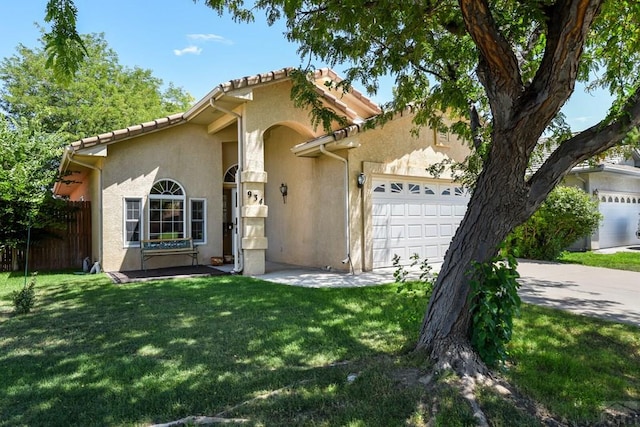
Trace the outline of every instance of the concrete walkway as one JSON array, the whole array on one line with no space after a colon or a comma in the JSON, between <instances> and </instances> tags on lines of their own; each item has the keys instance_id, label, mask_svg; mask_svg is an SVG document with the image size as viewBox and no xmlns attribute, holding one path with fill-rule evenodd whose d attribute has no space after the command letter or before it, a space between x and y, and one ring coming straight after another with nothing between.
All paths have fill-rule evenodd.
<instances>
[{"instance_id":1,"label":"concrete walkway","mask_svg":"<svg viewBox=\"0 0 640 427\"><path fill-rule=\"evenodd\" d=\"M564 264L521 260L518 269L521 276L520 295L523 301L533 304L561 309L576 313L618 322L628 323L640 326L640 273L602 268L590 267L573 264ZM321 288L326 287L358 287L392 283L394 268L379 269L354 275L340 272L269 263L267 267L267 273L256 277L265 280L289 285Z\"/></svg>"}]
</instances>

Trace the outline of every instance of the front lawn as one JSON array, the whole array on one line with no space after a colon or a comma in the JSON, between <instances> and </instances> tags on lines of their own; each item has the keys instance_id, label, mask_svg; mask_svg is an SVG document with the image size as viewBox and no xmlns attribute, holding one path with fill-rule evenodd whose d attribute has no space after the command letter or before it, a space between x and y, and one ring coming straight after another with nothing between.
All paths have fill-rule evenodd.
<instances>
[{"instance_id":1,"label":"front lawn","mask_svg":"<svg viewBox=\"0 0 640 427\"><path fill-rule=\"evenodd\" d=\"M21 288L24 278L0 272L0 426L114 426L165 423L189 416L208 416L233 421L232 425L422 426L434 417L434 425L470 425L472 411L443 375L424 386L430 372L425 358L407 351L415 340L426 301L410 292L397 292L397 285L344 289L314 289L285 286L237 276L228 276L115 285L103 275L39 274L36 306L30 315L12 315L11 291ZM579 422L599 420L603 409L617 402L640 402L640 330L629 326L609 324L540 308L526 307L514 330L513 357L506 375L515 386L551 410L556 418ZM536 425L535 419L503 398L484 391L479 399L492 425Z\"/></svg>"},{"instance_id":2,"label":"front lawn","mask_svg":"<svg viewBox=\"0 0 640 427\"><path fill-rule=\"evenodd\" d=\"M640 272L640 249L636 252L618 252L611 254L599 254L591 252L564 252L559 259L560 262L573 263L597 267L601 267L624 270L636 271Z\"/></svg>"}]
</instances>

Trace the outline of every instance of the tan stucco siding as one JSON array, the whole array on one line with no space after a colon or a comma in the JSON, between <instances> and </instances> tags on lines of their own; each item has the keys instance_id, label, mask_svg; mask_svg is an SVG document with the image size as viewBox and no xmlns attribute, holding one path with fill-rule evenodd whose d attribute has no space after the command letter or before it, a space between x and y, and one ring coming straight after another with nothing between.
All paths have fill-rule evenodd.
<instances>
[{"instance_id":1,"label":"tan stucco siding","mask_svg":"<svg viewBox=\"0 0 640 427\"><path fill-rule=\"evenodd\" d=\"M265 166L269 179L265 187L265 199L269 207L269 214L265 223L265 229L268 240L268 248L266 254L267 261L282 262L300 265L316 265L315 253L316 251L313 239L314 231L314 219L313 202L316 196L314 189L314 173L315 165L313 159L297 158L290 149L302 140L302 136L291 129L279 125L267 132L268 138L265 142ZM288 194L285 202L280 191L280 186L284 182L288 187Z\"/></svg>"},{"instance_id":2,"label":"tan stucco siding","mask_svg":"<svg viewBox=\"0 0 640 427\"><path fill-rule=\"evenodd\" d=\"M140 269L140 252L138 248L124 248L123 210L124 198L142 198L144 207L143 222L143 237L147 238L148 193L156 181L163 179L170 179L179 183L185 190L185 209L188 213L189 202L190 198L204 198L207 202L207 244L199 247L199 263L208 263L211 256L222 255L222 180L223 176L221 144L213 137L207 134L205 128L195 125L187 124L150 134L109 146L108 153L103 170L103 211L104 269L107 271ZM153 258L147 262L147 268L174 265L183 265L189 262L189 258L182 256L165 256ZM187 222L187 233L189 229L189 216L186 212Z\"/></svg>"},{"instance_id":3,"label":"tan stucco siding","mask_svg":"<svg viewBox=\"0 0 640 427\"><path fill-rule=\"evenodd\" d=\"M222 150L222 163L223 161L222 170L225 174L227 170L233 166L238 164L238 146L237 141L233 142L225 142L221 144Z\"/></svg>"},{"instance_id":4,"label":"tan stucco siding","mask_svg":"<svg viewBox=\"0 0 640 427\"><path fill-rule=\"evenodd\" d=\"M463 161L469 153L469 149L465 144L458 142L455 136L449 135L450 140L446 145L442 144L435 131L428 128L422 128L417 137L410 133L414 126L409 115L390 122L379 128L359 134L358 139L360 147L349 151L350 161L359 168L358 162L378 163L381 168L378 173L411 176L431 177L430 173L424 168L447 159L458 161ZM441 180L451 178L451 174L447 171L440 176Z\"/></svg>"},{"instance_id":5,"label":"tan stucco siding","mask_svg":"<svg viewBox=\"0 0 640 427\"><path fill-rule=\"evenodd\" d=\"M314 202L313 206L316 229L314 231L314 239L317 250L317 265L322 267L329 266L334 269L347 270L350 265L340 263L347 255L345 221L345 193L346 189L345 176L345 170L346 164L332 157L323 156L315 159L316 167L314 182ZM335 153L343 158L346 153L344 151ZM351 224L352 230L356 224Z\"/></svg>"}]
</instances>

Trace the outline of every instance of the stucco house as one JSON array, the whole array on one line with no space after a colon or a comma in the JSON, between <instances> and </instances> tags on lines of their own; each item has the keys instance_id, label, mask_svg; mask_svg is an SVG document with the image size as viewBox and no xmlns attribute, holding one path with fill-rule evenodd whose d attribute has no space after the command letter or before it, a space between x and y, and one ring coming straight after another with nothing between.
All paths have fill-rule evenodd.
<instances>
[{"instance_id":1,"label":"stucco house","mask_svg":"<svg viewBox=\"0 0 640 427\"><path fill-rule=\"evenodd\" d=\"M342 270L365 271L391 264L394 253L406 260L413 252L434 262L441 261L466 208L469 193L445 174L436 179L425 168L446 159L462 161L469 149L452 135L423 128L417 137L412 135L412 114L399 114L385 125L365 130L362 123L381 113L379 107L355 89L346 94L331 91L323 82L341 79L329 69L317 70L313 78L324 104L347 118L348 124L328 132L312 127L308 111L295 107L290 98L291 69L283 69L226 82L216 87L187 112L76 141L66 148L60 168L73 182L56 184L55 193L68 199L92 202L92 259L99 261L105 271L123 271L141 269L141 242L147 239L192 238L198 249L197 262L208 265L212 257L232 255L235 271L250 275L264 274L266 261ZM150 258L145 269L188 264L188 257L177 255Z\"/></svg>"},{"instance_id":2,"label":"stucco house","mask_svg":"<svg viewBox=\"0 0 640 427\"><path fill-rule=\"evenodd\" d=\"M640 244L639 238L636 234L639 226L640 214L640 153L635 149L630 157L622 156L610 156L596 164L583 164L575 167L565 179L565 184L578 187L597 198L599 202L599 209L603 218L598 230L591 236L575 243L572 249L585 250L594 250L612 247L635 245Z\"/></svg>"}]
</instances>

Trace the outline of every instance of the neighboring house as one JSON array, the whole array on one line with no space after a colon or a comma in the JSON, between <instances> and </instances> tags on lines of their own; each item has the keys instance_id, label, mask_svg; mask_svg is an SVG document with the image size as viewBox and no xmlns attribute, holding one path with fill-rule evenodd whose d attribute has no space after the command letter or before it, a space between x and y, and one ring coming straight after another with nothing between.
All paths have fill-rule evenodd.
<instances>
[{"instance_id":1,"label":"neighboring house","mask_svg":"<svg viewBox=\"0 0 640 427\"><path fill-rule=\"evenodd\" d=\"M572 249L592 250L620 246L626 246L640 243L636 234L640 217L640 154L636 149L630 158L609 157L599 164L593 166L584 164L573 169L565 179L565 184L578 187L599 199L599 209L603 216L599 229L591 236L576 243Z\"/></svg>"},{"instance_id":2,"label":"neighboring house","mask_svg":"<svg viewBox=\"0 0 640 427\"><path fill-rule=\"evenodd\" d=\"M290 68L225 82L218 86L185 113L76 141L66 148L60 170L69 173L74 183L57 183L55 193L73 200L92 201L93 260L98 260L105 271L139 270L141 240L192 236L199 248L199 263L208 264L213 256L233 255L235 271L250 275L263 274L266 261L306 266L361 271L391 265L395 253L406 261L414 252L434 262L441 261L466 208L469 195L446 174L435 180L425 168L446 159L461 161L470 153L467 147L453 136L422 127L417 138L410 133L413 126L411 114L400 114L385 125L364 131L361 124L380 113L379 107L354 89L347 94L330 91L323 82L340 78L328 69L315 72L315 85L325 104L348 119L348 126L327 133L312 126L308 111L295 107L290 98ZM186 255L155 257L146 262L149 268L188 264Z\"/></svg>"}]
</instances>

